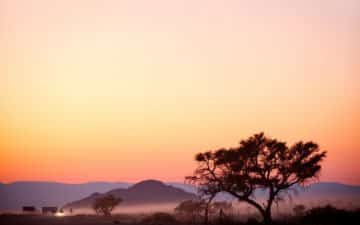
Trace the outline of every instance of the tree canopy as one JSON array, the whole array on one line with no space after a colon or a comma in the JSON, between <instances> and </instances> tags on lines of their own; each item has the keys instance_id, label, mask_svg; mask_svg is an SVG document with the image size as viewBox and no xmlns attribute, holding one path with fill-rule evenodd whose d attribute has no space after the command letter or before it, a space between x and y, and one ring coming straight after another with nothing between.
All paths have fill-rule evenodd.
<instances>
[{"instance_id":1,"label":"tree canopy","mask_svg":"<svg viewBox=\"0 0 360 225\"><path fill-rule=\"evenodd\" d=\"M200 192L204 195L215 195L220 192L226 192L238 199L240 201L246 202L255 207L261 214L265 223L271 223L271 208L273 203L282 199L282 194L295 184L304 184L312 179L317 177L321 169L320 163L326 156L326 152L320 150L319 145L311 141L307 142L300 141L289 147L286 143L272 138L267 137L262 133L258 133L244 140L240 141L240 146L233 148L224 148L213 151L207 151L202 153L198 153L195 158L199 165L194 172L193 176L186 177L186 179L198 185ZM255 198L254 193L258 189L266 190L268 194L266 202L262 203Z\"/></svg>"},{"instance_id":2,"label":"tree canopy","mask_svg":"<svg viewBox=\"0 0 360 225\"><path fill-rule=\"evenodd\" d=\"M105 195L107 196L97 198L94 203L93 206L93 208L97 214L101 214L106 216L110 216L112 211L116 206L122 202L122 200L121 198L117 198L112 195Z\"/></svg>"}]
</instances>

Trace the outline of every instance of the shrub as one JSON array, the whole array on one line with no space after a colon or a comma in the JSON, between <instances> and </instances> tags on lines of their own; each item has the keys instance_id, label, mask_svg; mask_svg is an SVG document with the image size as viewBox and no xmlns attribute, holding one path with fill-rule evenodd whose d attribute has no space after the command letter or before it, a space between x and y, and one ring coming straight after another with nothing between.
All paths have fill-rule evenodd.
<instances>
[{"instance_id":1,"label":"shrub","mask_svg":"<svg viewBox=\"0 0 360 225\"><path fill-rule=\"evenodd\" d=\"M324 207L317 207L307 211L302 219L302 222L306 224L330 225L339 224L359 224L360 220L360 216L359 212L349 211L338 209L330 205L328 205Z\"/></svg>"}]
</instances>

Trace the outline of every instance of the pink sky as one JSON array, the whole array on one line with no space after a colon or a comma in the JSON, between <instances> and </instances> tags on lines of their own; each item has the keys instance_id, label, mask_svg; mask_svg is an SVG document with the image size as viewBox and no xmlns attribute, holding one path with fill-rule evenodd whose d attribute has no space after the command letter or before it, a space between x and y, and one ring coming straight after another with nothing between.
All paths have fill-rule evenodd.
<instances>
[{"instance_id":1,"label":"pink sky","mask_svg":"<svg viewBox=\"0 0 360 225\"><path fill-rule=\"evenodd\" d=\"M52 180L77 183L91 180L130 181L152 178L179 182L195 168L193 156L198 152L214 148L236 146L239 140L260 131L291 143L298 140L313 140L330 153L325 161L321 180L360 184L360 115L360 46L358 41L360 36L360 2L356 0L250 1L215 1L205 0L179 1L157 0L153 1L77 0L68 1L34 0L0 0L0 181L7 182L19 180Z\"/></svg>"}]
</instances>

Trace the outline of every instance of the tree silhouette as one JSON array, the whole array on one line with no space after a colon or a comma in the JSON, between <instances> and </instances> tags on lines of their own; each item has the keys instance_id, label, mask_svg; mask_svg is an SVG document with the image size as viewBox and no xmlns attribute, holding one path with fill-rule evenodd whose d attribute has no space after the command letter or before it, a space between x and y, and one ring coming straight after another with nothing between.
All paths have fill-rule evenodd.
<instances>
[{"instance_id":1,"label":"tree silhouette","mask_svg":"<svg viewBox=\"0 0 360 225\"><path fill-rule=\"evenodd\" d=\"M215 216L216 219L216 215L217 213L217 218L219 223L222 224L225 218L225 212L228 213L230 213L232 210L233 209L232 204L231 202L223 201L216 201L212 203L211 202L210 209L210 214Z\"/></svg>"},{"instance_id":2,"label":"tree silhouette","mask_svg":"<svg viewBox=\"0 0 360 225\"><path fill-rule=\"evenodd\" d=\"M198 164L193 176L186 177L187 180L199 186L200 190L203 194L210 194L222 192L226 192L238 199L240 201L246 202L256 208L261 214L263 218L263 222L268 224L272 222L271 210L273 203L282 199L282 194L286 193L293 185L298 184L304 185L304 184L317 176L321 168L320 163L326 156L326 152L320 150L317 144L313 142L297 142L289 148L286 143L265 136L264 133L259 133L241 141L239 147L206 152L197 154L195 158ZM265 203L260 202L255 199L254 192L259 189L266 190L268 195Z\"/></svg>"},{"instance_id":3,"label":"tree silhouette","mask_svg":"<svg viewBox=\"0 0 360 225\"><path fill-rule=\"evenodd\" d=\"M207 206L205 201L203 200L186 200L182 202L175 208L175 213L185 218L185 219L189 218L191 219L191 223L194 224L196 223L196 219L201 217L202 212L204 211Z\"/></svg>"},{"instance_id":4,"label":"tree silhouette","mask_svg":"<svg viewBox=\"0 0 360 225\"><path fill-rule=\"evenodd\" d=\"M217 193L221 191L218 186L217 186L212 183L208 183L208 185L204 186L199 186L198 191L199 192L203 202L204 202L204 224L207 225L209 222L209 215L211 214L212 204L213 206L212 202L215 197L217 194Z\"/></svg>"},{"instance_id":5,"label":"tree silhouette","mask_svg":"<svg viewBox=\"0 0 360 225\"><path fill-rule=\"evenodd\" d=\"M221 216L222 216L221 214L225 212L230 211L233 207L231 202L223 201L216 201L211 204L211 213L218 213L220 217Z\"/></svg>"},{"instance_id":6,"label":"tree silhouette","mask_svg":"<svg viewBox=\"0 0 360 225\"><path fill-rule=\"evenodd\" d=\"M105 195L107 196L97 198L94 203L93 206L93 208L97 214L101 214L106 216L110 216L112 211L118 204L122 202L122 200L121 198L117 198L112 195Z\"/></svg>"}]
</instances>

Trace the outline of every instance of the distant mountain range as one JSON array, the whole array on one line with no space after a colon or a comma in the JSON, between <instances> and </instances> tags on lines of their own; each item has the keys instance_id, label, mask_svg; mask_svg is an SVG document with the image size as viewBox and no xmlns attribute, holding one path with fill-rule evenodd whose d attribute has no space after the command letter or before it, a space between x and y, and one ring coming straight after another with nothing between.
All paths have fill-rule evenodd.
<instances>
[{"instance_id":1,"label":"distant mountain range","mask_svg":"<svg viewBox=\"0 0 360 225\"><path fill-rule=\"evenodd\" d=\"M190 185L176 182L163 183L155 180L147 180L135 184L124 182L93 182L81 184L68 184L52 182L18 182L7 184L0 183L0 211L12 211L21 210L21 207L27 205L38 207L46 206L71 207L89 207L94 199L105 194L111 194L120 197L124 200L121 204L123 206L132 206L148 204L176 203L186 199L193 199L196 195L196 188ZM327 183L322 182L313 184L306 188L295 187L292 195L295 202L305 201L314 204L321 202L338 203L360 205L360 186L354 186L337 183ZM226 194L222 194L217 197L218 200L235 200ZM257 191L256 196L261 199L265 193L262 191Z\"/></svg>"},{"instance_id":2,"label":"distant mountain range","mask_svg":"<svg viewBox=\"0 0 360 225\"><path fill-rule=\"evenodd\" d=\"M174 187L155 180L148 180L137 183L128 188L121 188L112 190L107 192L103 194L95 193L85 198L68 204L64 206L64 209L71 208L75 209L84 208L91 208L96 198L107 195L112 195L120 198L124 201L121 204L122 207L138 205L148 205L171 204L177 204L185 200L196 199L197 197L195 194L187 192L179 188Z\"/></svg>"},{"instance_id":3,"label":"distant mountain range","mask_svg":"<svg viewBox=\"0 0 360 225\"><path fill-rule=\"evenodd\" d=\"M53 182L13 182L15 183L4 184L0 184L0 211L6 211L21 210L21 206L34 206L38 207L47 206L61 206L67 203L87 196L95 192L105 192L117 188L127 188L133 184L122 182L92 182L80 184L69 184Z\"/></svg>"}]
</instances>

